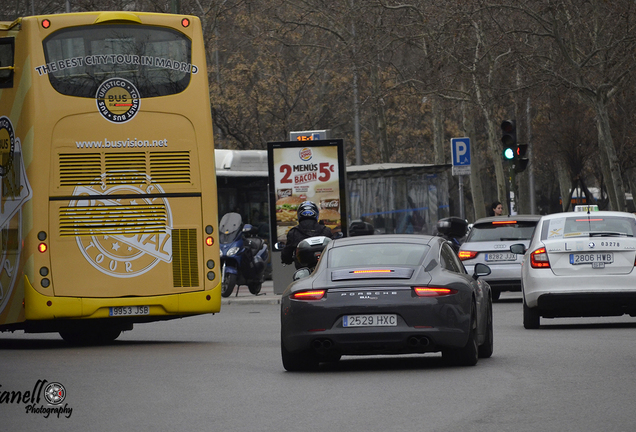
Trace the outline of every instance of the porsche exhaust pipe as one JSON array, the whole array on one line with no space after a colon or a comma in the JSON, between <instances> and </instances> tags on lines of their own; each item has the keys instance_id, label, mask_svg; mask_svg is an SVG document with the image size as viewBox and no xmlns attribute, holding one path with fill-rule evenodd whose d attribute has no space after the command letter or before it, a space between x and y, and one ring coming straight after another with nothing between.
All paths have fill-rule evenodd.
<instances>
[{"instance_id":1,"label":"porsche exhaust pipe","mask_svg":"<svg viewBox=\"0 0 636 432\"><path fill-rule=\"evenodd\" d=\"M334 347L333 346L333 342L329 339L316 339L312 341L312 347L314 350L321 351L329 350Z\"/></svg>"},{"instance_id":2,"label":"porsche exhaust pipe","mask_svg":"<svg viewBox=\"0 0 636 432\"><path fill-rule=\"evenodd\" d=\"M427 346L430 344L430 339L429 341L428 337L422 336L412 336L408 338L407 343L410 347L414 347Z\"/></svg>"}]
</instances>

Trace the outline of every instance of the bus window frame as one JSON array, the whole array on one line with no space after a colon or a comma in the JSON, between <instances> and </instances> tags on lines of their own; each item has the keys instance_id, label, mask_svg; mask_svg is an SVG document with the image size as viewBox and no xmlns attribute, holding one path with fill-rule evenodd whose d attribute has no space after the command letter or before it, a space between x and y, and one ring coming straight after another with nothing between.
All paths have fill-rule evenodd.
<instances>
[{"instance_id":1,"label":"bus window frame","mask_svg":"<svg viewBox=\"0 0 636 432\"><path fill-rule=\"evenodd\" d=\"M5 65L0 64L0 88L12 88L13 84L15 65L15 37L6 37L4 38L0 38L0 59L2 59L4 55L4 49L8 46L10 51L11 65ZM9 71L6 77L3 76L5 71Z\"/></svg>"}]
</instances>

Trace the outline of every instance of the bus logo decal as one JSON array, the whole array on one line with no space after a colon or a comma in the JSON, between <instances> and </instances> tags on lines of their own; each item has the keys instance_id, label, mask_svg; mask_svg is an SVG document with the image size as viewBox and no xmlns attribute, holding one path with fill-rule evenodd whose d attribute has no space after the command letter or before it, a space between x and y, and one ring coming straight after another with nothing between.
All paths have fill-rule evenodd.
<instances>
[{"instance_id":1,"label":"bus logo decal","mask_svg":"<svg viewBox=\"0 0 636 432\"><path fill-rule=\"evenodd\" d=\"M0 176L2 177L6 176L12 165L15 146L15 137L12 124L9 118L3 115L0 119Z\"/></svg>"},{"instance_id":2,"label":"bus logo decal","mask_svg":"<svg viewBox=\"0 0 636 432\"><path fill-rule=\"evenodd\" d=\"M26 202L32 198L32 191L26 173L26 169L21 155L22 151L20 138L15 136L12 123L8 117L2 116L0 120L0 153L1 157L0 178L0 229L2 233L2 242L0 242L0 312L1 314L7 305L19 274L19 266L22 249L22 209Z\"/></svg>"},{"instance_id":3,"label":"bus logo decal","mask_svg":"<svg viewBox=\"0 0 636 432\"><path fill-rule=\"evenodd\" d=\"M140 96L138 90L130 81L119 78L112 78L103 82L99 87L96 94L96 99L98 111L104 118L113 123L125 123L133 119L139 110L140 104Z\"/></svg>"},{"instance_id":4,"label":"bus logo decal","mask_svg":"<svg viewBox=\"0 0 636 432\"><path fill-rule=\"evenodd\" d=\"M89 236L76 235L76 242L82 254L91 265L102 273L115 277L124 278L135 277L145 273L153 268L160 262L172 263L172 217L168 199L155 197L151 193L164 194L160 185L150 181L150 177L146 176L148 182L144 184L131 184L107 186L106 176L117 176L117 173L108 173L96 180L95 186L79 186L74 189L73 196L80 197L85 196L90 198L68 202L70 207L130 206L154 204L162 204L166 207L167 218L164 232L144 232L140 230L136 232L112 234L96 234ZM134 198L135 194L139 194L139 198ZM117 195L125 195L122 199Z\"/></svg>"}]
</instances>

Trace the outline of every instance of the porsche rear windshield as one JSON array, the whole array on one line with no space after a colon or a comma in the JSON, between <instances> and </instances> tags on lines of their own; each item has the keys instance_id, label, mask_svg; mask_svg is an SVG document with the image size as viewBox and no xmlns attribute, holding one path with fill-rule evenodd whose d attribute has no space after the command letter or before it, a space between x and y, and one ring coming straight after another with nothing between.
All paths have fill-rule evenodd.
<instances>
[{"instance_id":1,"label":"porsche rear windshield","mask_svg":"<svg viewBox=\"0 0 636 432\"><path fill-rule=\"evenodd\" d=\"M509 223L491 223L475 224L467 237L466 242L506 241L507 240L527 240L531 239L533 233L537 223L536 221L516 221Z\"/></svg>"},{"instance_id":2,"label":"porsche rear windshield","mask_svg":"<svg viewBox=\"0 0 636 432\"><path fill-rule=\"evenodd\" d=\"M405 265L410 266L419 265L426 254L431 248L427 245L400 243L392 244L380 243L378 244L363 244L349 245L332 248L329 253L329 267L348 267L371 266L396 266Z\"/></svg>"},{"instance_id":3,"label":"porsche rear windshield","mask_svg":"<svg viewBox=\"0 0 636 432\"><path fill-rule=\"evenodd\" d=\"M633 237L636 232L636 221L633 217L610 216L597 216L593 214L589 216L584 214L562 218L552 219L543 224L541 235L542 240L551 239L586 237L618 237L622 236Z\"/></svg>"},{"instance_id":4,"label":"porsche rear windshield","mask_svg":"<svg viewBox=\"0 0 636 432\"><path fill-rule=\"evenodd\" d=\"M184 90L189 83L191 72L196 73L197 68L191 64L191 41L184 35L172 29L137 25L92 25L64 29L54 33L45 39L43 43L46 64L35 68L40 75L46 74L55 90L65 95L94 98L101 83L110 78L118 78L127 80L135 86L143 98L175 94Z\"/></svg>"}]
</instances>

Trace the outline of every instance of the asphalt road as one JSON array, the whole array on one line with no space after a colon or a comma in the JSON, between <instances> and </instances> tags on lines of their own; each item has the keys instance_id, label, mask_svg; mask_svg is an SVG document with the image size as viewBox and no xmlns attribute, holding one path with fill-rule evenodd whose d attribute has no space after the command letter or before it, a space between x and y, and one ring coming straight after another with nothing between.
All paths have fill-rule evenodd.
<instances>
[{"instance_id":1,"label":"asphalt road","mask_svg":"<svg viewBox=\"0 0 636 432\"><path fill-rule=\"evenodd\" d=\"M136 326L133 331L124 333L113 346L70 348L56 334L34 335L0 333L0 431L281 431L619 431L634 431L636 388L636 318L543 320L541 330L524 330L521 323L521 305L518 294L504 294L494 308L495 330L495 353L491 359L481 359L476 367L447 367L438 355L398 357L347 357L314 373L286 373L281 365L279 338L279 306L272 302L226 302L220 314ZM27 412L34 405L29 401L10 402L10 392L30 392L39 379L62 384L66 392L59 419L55 413ZM49 407L43 399L34 408Z\"/></svg>"}]
</instances>

